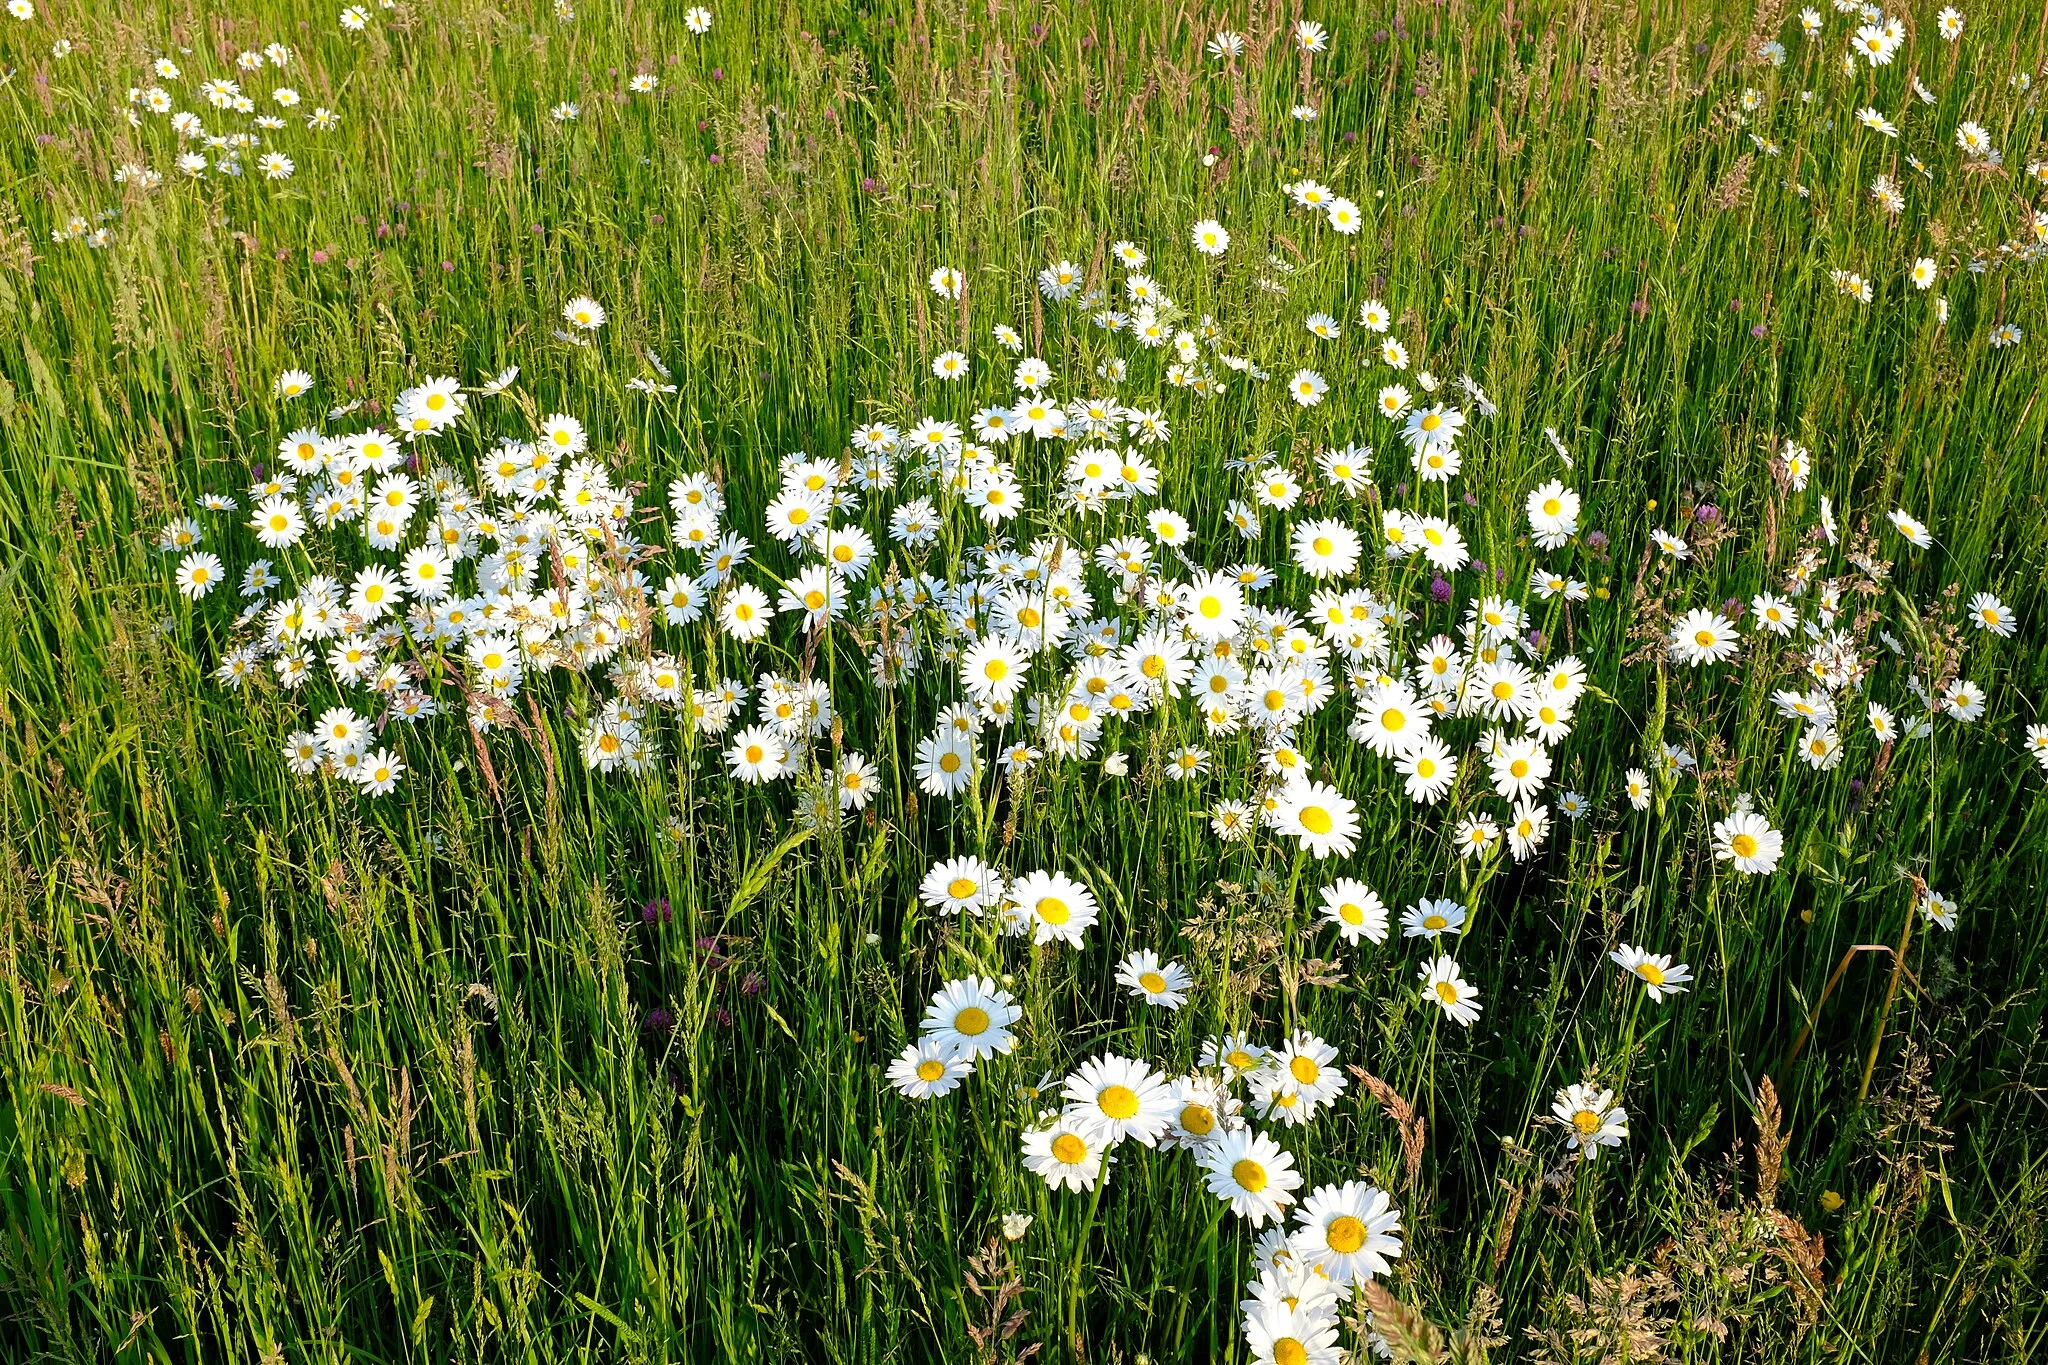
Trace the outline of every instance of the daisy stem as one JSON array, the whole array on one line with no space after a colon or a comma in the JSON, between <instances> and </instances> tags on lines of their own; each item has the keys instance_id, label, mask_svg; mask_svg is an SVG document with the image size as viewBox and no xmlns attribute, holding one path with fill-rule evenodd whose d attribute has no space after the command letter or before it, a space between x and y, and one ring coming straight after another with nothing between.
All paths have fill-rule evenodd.
<instances>
[{"instance_id":1,"label":"daisy stem","mask_svg":"<svg viewBox=\"0 0 2048 1365\"><path fill-rule=\"evenodd\" d=\"M1087 1244L1109 1176L1109 1151L1101 1153L1100 1166L1087 1209L1076 1238L1076 1244L1069 1275L1069 1294L1066 1319L1066 1337L1071 1356L1077 1363L1085 1358L1078 1326L1079 1306L1081 1298L1081 1279Z\"/></svg>"},{"instance_id":2,"label":"daisy stem","mask_svg":"<svg viewBox=\"0 0 2048 1365\"><path fill-rule=\"evenodd\" d=\"M1282 949L1285 954L1284 1001L1286 1037L1292 1039L1296 1026L1296 994L1298 987L1295 957L1296 936L1295 903L1301 872L1307 855L1305 849L1295 852L1286 899L1286 923Z\"/></svg>"},{"instance_id":3,"label":"daisy stem","mask_svg":"<svg viewBox=\"0 0 2048 1365\"><path fill-rule=\"evenodd\" d=\"M1714 927L1717 944L1717 951L1724 987L1719 991L1721 1011L1721 1034L1727 1042L1728 1082L1731 1091L1736 1087L1736 1061L1734 1050L1729 994L1725 983L1732 975L1726 947L1724 919L1718 912L1717 897L1719 882L1718 874L1708 877L1707 900L1707 915Z\"/></svg>"}]
</instances>

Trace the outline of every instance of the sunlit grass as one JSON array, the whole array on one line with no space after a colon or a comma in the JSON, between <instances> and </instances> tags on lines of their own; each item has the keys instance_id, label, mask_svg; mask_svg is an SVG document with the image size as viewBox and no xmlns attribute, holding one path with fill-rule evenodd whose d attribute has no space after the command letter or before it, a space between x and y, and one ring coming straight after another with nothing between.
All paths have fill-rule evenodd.
<instances>
[{"instance_id":1,"label":"sunlit grass","mask_svg":"<svg viewBox=\"0 0 2048 1365\"><path fill-rule=\"evenodd\" d=\"M2041 274L2010 250L2042 203L2037 17L1988 7L1949 45L1926 10L1898 63L1839 75L1847 16L1810 43L1787 12L1783 69L1756 63L1745 9L1325 11L1334 46L1305 65L1287 44L1293 13L930 5L722 10L701 37L664 6L409 4L346 34L331 13L252 0L187 16L49 3L0 24L7 216L0 230L0 676L6 733L0 1331L12 1359L1003 1359L1031 1344L1089 1359L1247 1359L1238 1319L1255 1236L1204 1191L1186 1155L1125 1147L1101 1198L1050 1191L1018 1161L1025 1087L1107 1049L1185 1071L1211 1031L1313 1026L1363 1077L1313 1126L1275 1130L1316 1184L1368 1178L1401 1205L1407 1245L1388 1286L1447 1328L1496 1304L1515 1352L1632 1322L1681 1358L2026 1359L2039 1333L2042 776L2021 745L2047 674ZM536 684L524 732L473 745L457 717L404 735L407 782L381 800L289 775L277 752L308 700L213 683L233 606L180 599L155 533L207 491L241 495L282 434L334 405L516 364L531 417L569 411L650 507L679 473L713 471L754 537L786 451L836 455L867 418L965 420L1009 387L991 326L1009 323L1082 394L1117 343L1032 287L1063 256L1108 282L1116 239L1142 243L1191 315L1214 314L1275 379L1206 401L1168 390L1167 500L1221 553L1241 463L1353 440L1378 447L1383 490L1406 470L1358 343L1357 305L1384 298L1419 370L1475 377L1500 410L1469 437L1460 479L1407 502L1451 512L1515 597L1530 567L1522 495L1567 476L1589 507L1571 564L1594 600L1534 620L1588 662L1593 687L1554 780L1595 803L1529 863L1454 861L1444 809L1420 812L1337 724L1317 741L1330 778L1361 803L1357 875L1400 909L1431 894L1475 907L1456 957L1487 1003L1468 1033L1416 995L1417 948L1308 935L1323 874L1286 844L1219 845L1204 814L1225 789L1159 777L1168 748L1207 742L1193 713L1129 735L1130 776L1052 763L978 801L903 800L937 694L854 691L841 720L891 785L869 815L808 834L788 792L737 788L681 726L654 777L598 777L575 754L600 688L563 674ZM1902 631L1945 592L1995 591L2020 617L2013 639L1966 635L1985 718L1812 772L1772 703L1791 643L1704 671L1667 663L1655 613L1779 590L1825 496L1894 566L1873 606ZM127 92L173 54L179 95L272 40L292 47L291 178L179 177L163 119L129 127ZM1036 954L915 902L931 861L965 851L1084 878L1104 900L1104 925L1080 952ZM883 1080L941 983L979 970L1015 978L1022 1043L941 1102L911 1104ZM1576 1167L1544 1115L1593 1066L1631 1113L1628 1143ZM1786 855L1774 877L1715 873L1711 829L1746 792L1778 818ZM845 633L740 652L706 630L691 643L726 672L865 672ZM1113 973L1138 946L1187 963L1196 986L1181 1012L1136 1007ZM1624 941L1692 965L1693 989L1656 1005L1605 958ZM1279 185L1306 175L1358 200L1365 230L1343 238L1288 207ZM1704 768L1632 813L1621 784L1668 742ZM1653 559L1649 532L1719 518L1682 575ZM1000 1350L975 1338L1009 1266L1026 1322ZM610 311L589 348L553 337L577 294ZM1968 169L1953 138L1964 119L1984 126L2005 164ZM1915 877L1960 903L1953 934L1918 915ZM1936 548L1912 553L1884 520L1901 507L1933 525ZM230 517L210 542L239 574L256 541ZM1305 365L1332 380L1313 410L1276 391ZM951 346L973 355L973 383L940 385L930 360ZM1788 439L1814 453L1804 492L1773 474ZM1429 575L1413 562L1370 569L1425 603ZM1230 69L1201 46L1232 25L1254 41ZM1213 262L1185 246L1204 217L1233 237ZM1344 350L1302 329L1315 308L1345 325ZM1011 1213L1037 1219L1007 1250L982 1251ZM1057 459L1031 447L1019 481L1043 490ZM271 387L292 366L318 380L294 405ZM1901 217L1871 201L1880 173L1904 186ZM164 171L161 188L113 182L128 161ZM926 285L941 264L969 282L956 303ZM467 466L488 447L479 428L442 452ZM1897 140L1854 125L1866 105L1899 124ZM51 240L77 214L108 240ZM1283 532L1243 551L1285 565ZM1020 540L1056 520L1037 497Z\"/></svg>"}]
</instances>

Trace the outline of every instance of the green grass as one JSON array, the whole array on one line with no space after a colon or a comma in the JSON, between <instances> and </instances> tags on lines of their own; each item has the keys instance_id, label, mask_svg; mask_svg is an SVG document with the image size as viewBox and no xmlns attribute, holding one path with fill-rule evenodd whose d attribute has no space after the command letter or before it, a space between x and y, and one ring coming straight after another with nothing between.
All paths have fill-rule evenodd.
<instances>
[{"instance_id":1,"label":"green grass","mask_svg":"<svg viewBox=\"0 0 2048 1365\"><path fill-rule=\"evenodd\" d=\"M1187 1154L1125 1148L1100 1200L1048 1191L1018 1163L1019 1086L1107 1049L1185 1070L1211 1030L1306 1023L1415 1107L1427 1125L1411 1181L1399 1126L1354 1086L1330 1115L1277 1134L1317 1184L1363 1177L1395 1193L1407 1232L1392 1291L1445 1326L1499 1308L1502 1357L1649 1359L2018 1360L2040 1347L2048 1150L2042 1095L2043 778L2020 744L2048 678L2042 274L1998 245L2025 236L2043 144L2040 20L2024 4L1985 5L1951 46L1922 7L1899 62L1842 77L1843 15L1813 44L1764 7L1791 60L1777 72L1747 59L1755 16L1731 5L1541 8L1324 9L1335 42L1307 76L1281 34L1227 77L1200 44L1226 23L1271 37L1293 11L1202 12L1158 3L738 5L696 39L670 5L411 3L346 36L328 9L275 3L116 7L80 1L2 20L0 335L0 1355L20 1360L974 1360L1040 1345L1051 1359L1246 1360L1237 1319L1254 1236L1204 1192ZM1478 377L1500 412L1474 424L1452 514L1513 595L1535 561L1569 565L1597 599L1538 620L1586 660L1594 683L1557 777L1599 803L1528 863L1458 863L1448 806L1421 810L1334 719L1307 745L1361 807L1361 850L1342 864L1399 908L1428 893L1472 898L1459 960L1487 1003L1469 1034L1418 1001L1411 944L1342 949L1306 928L1323 874L1274 839L1219 846L1200 812L1250 787L1253 749L1226 739L1206 785L1161 782L1157 754L1202 736L1191 709L1119 734L1132 776L1049 763L984 806L898 796L939 691L877 692L849 632L740 653L705 630L670 642L714 674L811 667L833 679L847 746L878 756L891 787L865 817L807 835L785 790L740 789L673 723L655 776L597 777L577 760L577 728L603 690L559 672L532 685L528 728L471 745L457 717L403 735L407 782L383 800L287 774L277 749L335 689L223 691L207 674L228 642L232 594L180 599L154 534L203 491L235 493L316 406L517 364L533 412L572 412L650 507L677 473L714 469L753 539L783 452L838 453L857 421L965 416L1008 390L989 327L1011 322L1081 397L1099 360L1134 349L1036 297L1033 273L1063 255L1112 281L1107 245L1127 236L1151 250L1161 282L1277 377L1206 401L1160 385L1147 357L1126 388L1173 418L1162 495L1226 558L1230 461L1372 443L1389 498L1402 462L1354 316L1382 296L1419 367ZM1693 671L1636 646L1658 611L1778 588L1824 494L1893 561L1872 621L1987 687L1988 714L1880 754L1866 730L1829 773L1800 764L1768 696L1797 669L1787 644ZM181 181L164 119L129 129L124 94L167 49L192 83L273 39L295 49L290 79L341 128L279 131L294 178ZM980 850L1008 869L1066 868L1106 903L1085 951L1043 954L916 908L915 885L933 858ZM1018 1051L930 1105L899 1098L882 1077L942 980L1008 973L1028 1010ZM1578 1168L1540 1117L1592 1065L1630 1109L1631 1141ZM1531 551L1520 499L1547 477L1569 478L1613 550ZM1787 838L1775 876L1716 871L1709 827L1750 791ZM1147 1012L1113 983L1115 962L1142 945L1189 964L1197 983L1187 1009ZM1655 1007L1604 958L1624 939L1692 964L1695 989ZM1681 569L1648 566L1647 533L1709 502L1728 534ZM1369 225L1345 240L1288 209L1277 186L1302 174L1359 200ZM1618 789L1662 738L1702 761L1639 816ZM482 399L433 450L466 468L519 413ZM993 1267L1014 1266L1023 1326L1001 1349L979 1345ZM586 292L612 312L588 350L550 339L563 300ZM1984 588L2016 608L2015 638L1958 631L1959 601ZM2002 173L1965 170L1951 136L1967 117L2005 151ZM1448 631L1422 576L1368 561L1368 573ZM1793 493L1768 468L1786 438L1815 452L1813 486ZM106 249L50 239L65 217L112 208ZM1331 376L1328 402L1296 409L1277 384L1303 364ZM1917 916L1916 876L1961 902L1953 935ZM1875 647L1874 697L1907 714L1906 668ZM1214 215L1235 238L1217 264L1187 250L1188 224ZM1931 521L1938 547L1914 553L1883 522L1895 505ZM938 386L930 356L956 343L975 357L971 386ZM677 395L629 392L649 346L675 371ZM207 536L236 570L258 551L233 515ZM1026 1237L970 1267L1009 1211L1038 1215ZM1055 457L1019 458L1038 529ZM270 395L288 365L320 381L295 408ZM962 305L925 288L936 264L967 272ZM168 172L150 193L110 180L131 159ZM1347 323L1334 348L1301 329L1314 308ZM1852 123L1866 103L1903 125L1896 142ZM1871 204L1878 173L1903 183L1903 216ZM1871 279L1870 305L1837 294L1835 268ZM1942 262L1935 292L1906 282L1918 255ZM1766 1077L1782 1102L1781 1137L1757 1111ZM661 90L614 101L641 68ZM343 553L315 535L300 568Z\"/></svg>"}]
</instances>

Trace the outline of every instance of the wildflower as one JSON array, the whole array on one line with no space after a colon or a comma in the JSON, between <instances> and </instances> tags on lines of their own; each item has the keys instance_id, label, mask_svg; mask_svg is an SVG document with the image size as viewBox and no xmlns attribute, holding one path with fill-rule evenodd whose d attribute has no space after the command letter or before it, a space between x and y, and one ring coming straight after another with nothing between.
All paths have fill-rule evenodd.
<instances>
[{"instance_id":1,"label":"wildflower","mask_svg":"<svg viewBox=\"0 0 2048 1365\"><path fill-rule=\"evenodd\" d=\"M954 1054L971 1062L1010 1052L1016 1044L1009 1027L1022 1017L1022 1011L1008 991L1001 990L994 980L983 975L947 982L931 1001L921 1025L925 1038L941 1043Z\"/></svg>"},{"instance_id":2,"label":"wildflower","mask_svg":"<svg viewBox=\"0 0 2048 1365\"><path fill-rule=\"evenodd\" d=\"M974 1070L972 1059L955 1052L941 1039L928 1037L908 1046L888 1067L888 1080L907 1098L921 1100L940 1097L957 1088Z\"/></svg>"},{"instance_id":3,"label":"wildflower","mask_svg":"<svg viewBox=\"0 0 2048 1365\"><path fill-rule=\"evenodd\" d=\"M1738 648L1736 624L1716 612L1704 609L1692 609L1672 623L1669 633L1670 655L1674 661L1694 667L1723 662L1734 656Z\"/></svg>"},{"instance_id":4,"label":"wildflower","mask_svg":"<svg viewBox=\"0 0 2048 1365\"><path fill-rule=\"evenodd\" d=\"M1153 1146L1173 1122L1174 1109L1167 1081L1142 1061L1107 1054L1083 1063L1063 1084L1067 1118L1090 1125L1105 1142L1112 1145L1129 1137L1147 1147Z\"/></svg>"},{"instance_id":5,"label":"wildflower","mask_svg":"<svg viewBox=\"0 0 2048 1365\"><path fill-rule=\"evenodd\" d=\"M1154 951L1147 949L1130 953L1120 964L1116 977L1117 981L1147 1003L1161 1006L1170 1010L1179 1008L1186 1001L1186 993L1193 983L1187 969L1178 963L1170 962L1162 964Z\"/></svg>"},{"instance_id":6,"label":"wildflower","mask_svg":"<svg viewBox=\"0 0 2048 1365\"><path fill-rule=\"evenodd\" d=\"M1337 1365L1344 1355L1339 1348L1338 1320L1332 1312L1318 1312L1305 1305L1281 1299L1255 1301L1245 1314L1244 1330L1252 1361L1259 1365Z\"/></svg>"},{"instance_id":7,"label":"wildflower","mask_svg":"<svg viewBox=\"0 0 2048 1365\"><path fill-rule=\"evenodd\" d=\"M1554 1099L1550 1121L1565 1129L1566 1138L1581 1159L1594 1160L1602 1148L1619 1146L1629 1135L1627 1112L1615 1100L1614 1092L1580 1082L1559 1090Z\"/></svg>"},{"instance_id":8,"label":"wildflower","mask_svg":"<svg viewBox=\"0 0 2048 1365\"><path fill-rule=\"evenodd\" d=\"M1206 44L1206 48L1210 55L1219 60L1230 60L1242 55L1245 47L1244 36L1232 30L1221 30L1211 36Z\"/></svg>"},{"instance_id":9,"label":"wildflower","mask_svg":"<svg viewBox=\"0 0 2048 1365\"><path fill-rule=\"evenodd\" d=\"M2009 638L2016 632L2017 620L2015 613L1994 594L1987 592L1978 592L1971 599L1967 607L1971 622L1980 629L2002 638Z\"/></svg>"},{"instance_id":10,"label":"wildflower","mask_svg":"<svg viewBox=\"0 0 2048 1365\"><path fill-rule=\"evenodd\" d=\"M1199 1157L1211 1193L1228 1204L1232 1212L1258 1227L1269 1221L1281 1221L1303 1179L1289 1154L1270 1138L1247 1128L1223 1135Z\"/></svg>"},{"instance_id":11,"label":"wildflower","mask_svg":"<svg viewBox=\"0 0 2048 1365\"><path fill-rule=\"evenodd\" d=\"M1933 543L1931 532L1927 526L1901 509L1895 509L1888 514L1888 520L1908 542L1917 548L1925 549L1932 547Z\"/></svg>"},{"instance_id":12,"label":"wildflower","mask_svg":"<svg viewBox=\"0 0 2048 1365\"><path fill-rule=\"evenodd\" d=\"M1355 847L1360 827L1355 804L1333 787L1315 781L1299 781L1286 786L1274 815L1275 827L1283 833L1297 838L1302 849L1321 859L1333 855L1348 856Z\"/></svg>"},{"instance_id":13,"label":"wildflower","mask_svg":"<svg viewBox=\"0 0 2048 1365\"><path fill-rule=\"evenodd\" d=\"M1443 933L1461 934L1466 917L1465 908L1451 899L1424 899L1404 911L1402 922L1404 937L1428 937L1434 945Z\"/></svg>"},{"instance_id":14,"label":"wildflower","mask_svg":"<svg viewBox=\"0 0 2048 1365\"><path fill-rule=\"evenodd\" d=\"M1468 1029L1478 1018L1482 1009L1479 992L1463 978L1455 961L1447 955L1439 955L1420 969L1424 998L1438 1005L1453 1022Z\"/></svg>"},{"instance_id":15,"label":"wildflower","mask_svg":"<svg viewBox=\"0 0 2048 1365\"><path fill-rule=\"evenodd\" d=\"M1006 919L1013 933L1029 932L1037 945L1059 942L1078 947L1087 929L1095 923L1100 911L1092 891L1062 873L1037 871L1020 876L1009 888Z\"/></svg>"},{"instance_id":16,"label":"wildflower","mask_svg":"<svg viewBox=\"0 0 2048 1365\"><path fill-rule=\"evenodd\" d=\"M1853 49L1874 68L1890 64L1899 44L1887 28L1876 24L1866 24L1857 30L1852 41Z\"/></svg>"},{"instance_id":17,"label":"wildflower","mask_svg":"<svg viewBox=\"0 0 2048 1365\"><path fill-rule=\"evenodd\" d=\"M1669 955L1655 955L1625 943L1608 955L1614 963L1641 981L1652 1000L1661 1002L1667 994L1681 993L1687 989L1691 979L1689 968L1682 964L1675 964Z\"/></svg>"},{"instance_id":18,"label":"wildflower","mask_svg":"<svg viewBox=\"0 0 2048 1365\"><path fill-rule=\"evenodd\" d=\"M1578 495L1557 481L1551 481L1530 492L1525 505L1533 540L1541 549L1552 550L1562 548L1577 531L1581 505Z\"/></svg>"},{"instance_id":19,"label":"wildflower","mask_svg":"<svg viewBox=\"0 0 2048 1365\"><path fill-rule=\"evenodd\" d=\"M1717 860L1730 862L1735 870L1747 874L1767 874L1774 870L1783 852L1783 835L1757 813L1739 810L1713 825L1714 852Z\"/></svg>"},{"instance_id":20,"label":"wildflower","mask_svg":"<svg viewBox=\"0 0 2048 1365\"><path fill-rule=\"evenodd\" d=\"M202 599L211 593L225 575L225 568L218 556L204 550L194 550L181 558L175 574L175 583L181 594L194 601Z\"/></svg>"},{"instance_id":21,"label":"wildflower","mask_svg":"<svg viewBox=\"0 0 2048 1365\"><path fill-rule=\"evenodd\" d=\"M1319 1186L1295 1209L1296 1228L1289 1238L1289 1248L1304 1266L1318 1270L1339 1288L1391 1273L1391 1261L1402 1253L1400 1214L1385 1191L1354 1180L1340 1186Z\"/></svg>"},{"instance_id":22,"label":"wildflower","mask_svg":"<svg viewBox=\"0 0 2048 1365\"><path fill-rule=\"evenodd\" d=\"M1318 406L1329 388L1327 381L1314 370L1303 369L1298 371L1289 382L1288 390L1295 403L1304 408Z\"/></svg>"},{"instance_id":23,"label":"wildflower","mask_svg":"<svg viewBox=\"0 0 2048 1365\"><path fill-rule=\"evenodd\" d=\"M1384 942L1388 932L1388 910L1377 894L1363 883L1351 878L1341 878L1321 890L1322 916L1325 921L1336 926L1345 943L1353 944L1363 937L1375 943Z\"/></svg>"},{"instance_id":24,"label":"wildflower","mask_svg":"<svg viewBox=\"0 0 2048 1365\"><path fill-rule=\"evenodd\" d=\"M1202 254L1211 257L1220 257L1227 249L1230 243L1230 233L1215 219L1203 219L1194 224L1192 233L1195 249Z\"/></svg>"}]
</instances>

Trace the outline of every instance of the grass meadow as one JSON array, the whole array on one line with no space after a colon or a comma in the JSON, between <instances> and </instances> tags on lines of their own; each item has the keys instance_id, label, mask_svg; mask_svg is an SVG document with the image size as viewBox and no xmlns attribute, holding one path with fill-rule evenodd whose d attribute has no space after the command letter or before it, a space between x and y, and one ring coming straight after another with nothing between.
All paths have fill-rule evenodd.
<instances>
[{"instance_id":1,"label":"grass meadow","mask_svg":"<svg viewBox=\"0 0 2048 1365\"><path fill-rule=\"evenodd\" d=\"M938 1361L2020 1361L2042 1349L2048 1179L2043 1023L2048 515L2045 20L2023 0L1862 13L1781 5L915 0L684 7L678 0L401 0L395 5L14 0L0 46L0 1357L27 1362ZM419 510L384 540L315 508L350 472L416 480ZM365 611L362 574L432 537L456 594ZM926 1008L963 979L1010 1023L972 1067ZM1434 725L1458 776L1416 800L1415 747L1372 728L1393 697ZM1368 1266L1302 1203L1326 1188L1383 1201ZM862 537L851 573L778 521L799 505ZM1023 582L1086 594L1067 640L1026 622ZM1456 674L1519 667L1504 706L1425 677L1434 650ZM749 537L752 559L723 577L680 542L708 527ZM973 857L979 906L933 904L933 864ZM489 471L560 438L538 501ZM1579 679L1547 730L1526 699L1570 657ZM1689 988L1653 995L1624 945L1689 968ZM1385 927L1359 934L1324 909L1369 893ZM1104 1054L1150 1075L1074 1098ZM1021 691L968 679L1000 638ZM1106 397L1111 417L985 420ZM767 634L734 623L743 582L766 590ZM305 524L273 546L258 535L270 496ZM1274 1050L1263 1066L1220 1064L1224 1034ZM1353 626L1316 630L1321 592L1343 593ZM1092 677L1098 713L1058 731ZM1241 629L1203 633L1209 593Z\"/></svg>"}]
</instances>

